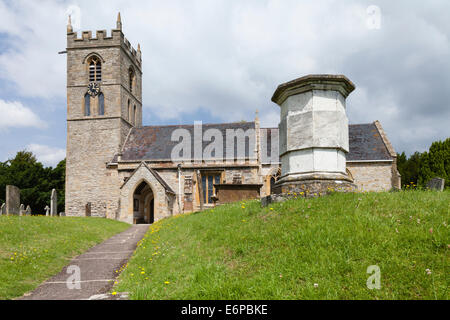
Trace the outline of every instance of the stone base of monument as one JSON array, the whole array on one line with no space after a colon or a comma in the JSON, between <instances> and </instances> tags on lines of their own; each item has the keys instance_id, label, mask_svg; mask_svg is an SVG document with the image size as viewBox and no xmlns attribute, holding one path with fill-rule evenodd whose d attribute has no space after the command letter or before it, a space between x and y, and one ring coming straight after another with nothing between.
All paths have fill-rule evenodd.
<instances>
[{"instance_id":1,"label":"stone base of monument","mask_svg":"<svg viewBox=\"0 0 450 320\"><path fill-rule=\"evenodd\" d=\"M290 199L294 199L300 197L310 198L311 197L318 197L328 195L334 192L357 192L357 187L349 177L343 174L339 173L331 175L328 173L326 177L321 174L315 173L313 174L304 174L300 176L285 178L278 181L273 190L273 194L269 196L262 198L261 201L262 206L267 206L271 203L282 202Z\"/></svg>"},{"instance_id":2,"label":"stone base of monument","mask_svg":"<svg viewBox=\"0 0 450 320\"><path fill-rule=\"evenodd\" d=\"M279 185L274 188L274 194L299 194L307 196L319 196L328 194L332 192L354 192L357 190L357 186L353 183L348 181L336 180L304 180L306 181L288 182Z\"/></svg>"},{"instance_id":3,"label":"stone base of monument","mask_svg":"<svg viewBox=\"0 0 450 320\"><path fill-rule=\"evenodd\" d=\"M279 194L300 193L312 195L317 194L315 195L326 194L332 192L353 192L357 190L357 188L352 179L346 174L339 172L332 173L328 172L321 173L320 172L311 173L291 174L280 179L276 184L274 189L274 193Z\"/></svg>"}]
</instances>

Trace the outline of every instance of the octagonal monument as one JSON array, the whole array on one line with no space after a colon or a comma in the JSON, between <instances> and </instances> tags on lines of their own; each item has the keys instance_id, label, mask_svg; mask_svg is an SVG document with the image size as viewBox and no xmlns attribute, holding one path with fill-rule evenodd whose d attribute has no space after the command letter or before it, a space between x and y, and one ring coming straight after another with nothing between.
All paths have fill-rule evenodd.
<instances>
[{"instance_id":1,"label":"octagonal monument","mask_svg":"<svg viewBox=\"0 0 450 320\"><path fill-rule=\"evenodd\" d=\"M317 193L331 190L350 191L355 189L352 178L348 176L346 168L346 155L349 151L349 134L348 119L346 113L346 99L355 89L354 84L346 77L342 75L309 75L280 85L274 93L272 100L281 107L281 119L279 127L280 147L280 155L282 171L281 177L278 181L275 188L275 193L306 192Z\"/></svg>"}]
</instances>

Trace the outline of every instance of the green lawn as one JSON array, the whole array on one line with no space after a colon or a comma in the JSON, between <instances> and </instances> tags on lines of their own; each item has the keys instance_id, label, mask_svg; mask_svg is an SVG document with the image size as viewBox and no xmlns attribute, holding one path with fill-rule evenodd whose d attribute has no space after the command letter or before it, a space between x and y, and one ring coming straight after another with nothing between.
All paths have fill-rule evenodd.
<instances>
[{"instance_id":1,"label":"green lawn","mask_svg":"<svg viewBox=\"0 0 450 320\"><path fill-rule=\"evenodd\" d=\"M393 193L337 194L321 198L293 200L262 209L258 201L228 205L204 212L181 216L164 220L153 225L119 279L113 291L130 293L132 299L412 299L449 299L450 251L449 219L450 203L450 192L409 191ZM368 278L367 269L370 265L379 265L381 272L381 290L368 290L366 283Z\"/></svg>"},{"instance_id":2,"label":"green lawn","mask_svg":"<svg viewBox=\"0 0 450 320\"><path fill-rule=\"evenodd\" d=\"M21 296L25 293L35 288L44 281L57 273L74 257L115 234L126 230L130 225L123 223L100 218L73 218L65 217L61 218L41 217L0 216L0 299L10 299Z\"/></svg>"}]
</instances>

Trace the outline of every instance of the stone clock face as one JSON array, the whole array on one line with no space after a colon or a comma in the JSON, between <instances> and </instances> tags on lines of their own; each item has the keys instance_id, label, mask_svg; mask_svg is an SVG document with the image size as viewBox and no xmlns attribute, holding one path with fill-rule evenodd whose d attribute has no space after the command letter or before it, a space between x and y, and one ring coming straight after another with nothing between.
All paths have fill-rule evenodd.
<instances>
[{"instance_id":1,"label":"stone clock face","mask_svg":"<svg viewBox=\"0 0 450 320\"><path fill-rule=\"evenodd\" d=\"M100 93L100 85L97 83L96 83L93 82L88 85L88 92L91 96L95 97L96 96Z\"/></svg>"}]
</instances>

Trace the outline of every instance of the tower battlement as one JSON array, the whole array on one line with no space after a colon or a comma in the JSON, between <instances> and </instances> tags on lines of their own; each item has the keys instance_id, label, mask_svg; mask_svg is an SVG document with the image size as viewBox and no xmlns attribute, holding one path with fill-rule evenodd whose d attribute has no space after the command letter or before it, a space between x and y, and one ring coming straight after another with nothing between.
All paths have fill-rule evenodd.
<instances>
[{"instance_id":1,"label":"tower battlement","mask_svg":"<svg viewBox=\"0 0 450 320\"><path fill-rule=\"evenodd\" d=\"M126 53L127 52L137 65L139 67L141 67L142 61L142 56L139 44L137 50L133 48L128 39L127 40L122 31L122 24L120 18L120 12L119 14L116 29L112 29L109 37L106 30L97 30L94 37L92 31L82 31L80 38L78 32L74 32L71 23L70 16L67 28L67 49L83 49L103 47L122 47Z\"/></svg>"}]
</instances>

